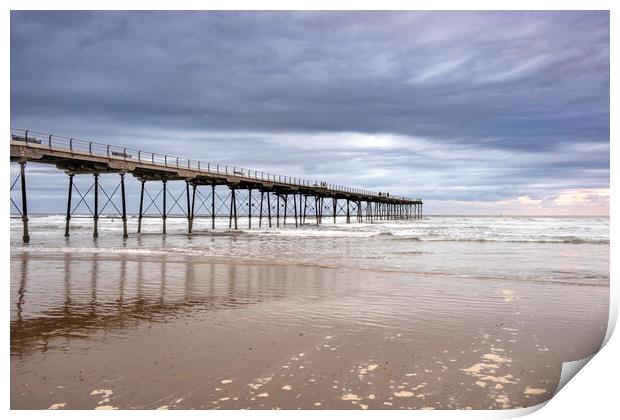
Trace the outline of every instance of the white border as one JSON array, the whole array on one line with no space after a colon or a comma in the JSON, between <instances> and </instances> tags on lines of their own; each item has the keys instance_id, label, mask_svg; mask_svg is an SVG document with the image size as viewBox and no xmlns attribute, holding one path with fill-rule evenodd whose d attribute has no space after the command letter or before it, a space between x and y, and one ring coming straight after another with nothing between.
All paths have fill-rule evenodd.
<instances>
[{"instance_id":1,"label":"white border","mask_svg":"<svg viewBox=\"0 0 620 420\"><path fill-rule=\"evenodd\" d=\"M333 0L328 2L267 0L257 2L236 0L207 2L180 0L173 2L153 1L145 2L112 0L108 1L88 1L90 8L100 10L125 9L197 9L230 10L234 9L307 10L315 9L330 10L360 9L369 10L395 9L424 10L611 10L611 86L613 91L617 52L617 30L620 26L616 2L609 0L576 1L572 0L470 1L438 0L431 2L416 2L397 0L369 1ZM604 349L584 367L577 380L570 381L560 392L547 403L544 409L536 412L532 418L582 418L587 415L596 418L609 418L618 412L615 402L617 398L617 380L620 372L618 360L620 345L617 337L611 336L618 312L618 290L617 285L618 263L611 257L611 297L610 320ZM2 16L3 74L2 81L5 98L2 102L3 132L8 134L10 127L10 68L9 64L10 30L10 9L83 9L87 4L76 1L9 1ZM534 411L538 407L531 409L486 412L482 411L430 412L378 411L353 412L349 411L294 412L296 417L306 418L317 415L332 417L347 417L355 415L373 417L430 416L434 418L499 418L512 417ZM210 411L188 412L89 412L90 415L103 416L151 418L155 416L211 416L235 418L249 415L260 418L276 416L290 416L293 412L239 411L217 412ZM617 176L618 152L615 126L611 125L611 132L611 255L620 255L620 250L615 239L619 237L615 217L618 213L615 199L618 187L613 178ZM9 313L9 202L8 195L3 194L1 208L4 223L0 224L4 262L2 266L5 291L2 306L4 315ZM17 418L49 417L60 416L72 418L82 418L85 413L81 411L13 411L8 414ZM3 368L2 394L4 410L8 411L10 406L10 363L7 353L1 361ZM2 345L5 352L10 350L9 324L5 319ZM6 153L1 163L4 186L9 183L9 164ZM617 109L617 96L611 95L611 116ZM4 148L8 153L8 142Z\"/></svg>"}]
</instances>

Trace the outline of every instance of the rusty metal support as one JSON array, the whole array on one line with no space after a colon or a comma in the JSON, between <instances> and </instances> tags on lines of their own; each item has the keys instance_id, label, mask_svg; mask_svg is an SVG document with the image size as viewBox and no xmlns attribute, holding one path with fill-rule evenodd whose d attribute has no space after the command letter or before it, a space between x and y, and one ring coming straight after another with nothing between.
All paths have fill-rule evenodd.
<instances>
[{"instance_id":1,"label":"rusty metal support","mask_svg":"<svg viewBox=\"0 0 620 420\"><path fill-rule=\"evenodd\" d=\"M73 173L69 173L69 185L67 203L66 221L65 226L65 232L64 236L69 238L70 234L69 230L70 228L71 210L71 206L73 186L73 179L74 175Z\"/></svg>"}]
</instances>

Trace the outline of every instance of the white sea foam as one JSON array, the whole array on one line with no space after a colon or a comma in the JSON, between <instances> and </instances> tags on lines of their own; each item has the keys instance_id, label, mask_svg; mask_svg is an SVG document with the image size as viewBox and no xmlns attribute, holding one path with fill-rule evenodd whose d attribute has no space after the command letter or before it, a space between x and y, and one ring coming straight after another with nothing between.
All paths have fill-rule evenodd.
<instances>
[{"instance_id":1,"label":"white sea foam","mask_svg":"<svg viewBox=\"0 0 620 420\"><path fill-rule=\"evenodd\" d=\"M131 216L128 222L130 237L123 241L121 219L105 217L99 220L99 238L95 241L92 237L93 221L88 218L72 218L71 223L71 238L64 238L65 218L61 215L33 215L30 219L31 243L25 246L21 241L21 219L11 219L11 250L33 253L60 252L81 255L96 254L112 258L116 255L176 258L205 258L218 261L238 261L314 265L333 267L396 271L431 276L449 276L464 279L470 278L530 281L608 286L608 262L598 247L609 247L609 219L580 217L450 217L428 216L420 221L384 221L346 224L341 218L335 225L328 217L318 228L312 218L307 218L305 225L296 228L293 217L287 218L287 224L269 229L264 218L262 228L258 228L258 217L252 217L252 229L247 229L248 219L243 217L238 221L239 230L229 229L226 217L216 219L216 230L211 230L211 219L195 219L193 236L187 235L187 219L169 218L167 222L167 235L161 235L162 219L146 218L142 221L142 234L137 236L137 217ZM583 258L577 259L569 256L578 251ZM508 273L506 266L513 267Z\"/></svg>"}]
</instances>

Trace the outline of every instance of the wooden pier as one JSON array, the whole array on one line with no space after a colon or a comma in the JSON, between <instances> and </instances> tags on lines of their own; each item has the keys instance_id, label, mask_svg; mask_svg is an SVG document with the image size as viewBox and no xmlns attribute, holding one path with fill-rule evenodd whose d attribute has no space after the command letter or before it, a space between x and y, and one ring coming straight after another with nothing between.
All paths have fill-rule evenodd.
<instances>
[{"instance_id":1,"label":"wooden pier","mask_svg":"<svg viewBox=\"0 0 620 420\"><path fill-rule=\"evenodd\" d=\"M118 212L123 224L123 236L128 237L125 185L127 174L132 174L140 183L140 197L137 234L142 231L142 218L154 216L147 211L153 207L162 221L162 233L166 234L166 219L171 216L173 208L180 209L182 216L187 218L187 233L192 234L194 220L199 217L211 218L211 228L215 230L215 219L219 216L228 216L229 228L239 229L239 217L248 217L248 228L252 228L252 219L258 219L258 226L279 227L292 217L296 227L306 223L307 219L317 226L330 218L335 224L337 216L346 218L346 223L404 219L418 219L422 217L422 200L395 196L385 192L376 192L331 184L323 181L313 181L243 168L104 144L26 130L11 129L10 145L11 161L20 164L20 172L11 185L12 191L18 183L21 187L21 207L11 198L11 202L21 217L23 224L23 242L29 242L26 177L26 163L31 162L54 165L68 175L68 186L65 236L69 236L71 218L80 204L86 203L93 220L93 237L98 237L98 221L108 203ZM106 174L119 174L119 185L110 195L102 188L98 179ZM74 177L79 175L93 176L91 187L83 195L74 184ZM181 182L185 185L182 194L175 197L168 189L168 182ZM151 195L146 186L155 183L161 187L156 194ZM91 208L85 201L91 190L94 196ZM224 196L217 193L216 186L227 191ZM77 206L72 200L74 192L78 194ZM120 205L114 204L120 194Z\"/></svg>"}]
</instances>

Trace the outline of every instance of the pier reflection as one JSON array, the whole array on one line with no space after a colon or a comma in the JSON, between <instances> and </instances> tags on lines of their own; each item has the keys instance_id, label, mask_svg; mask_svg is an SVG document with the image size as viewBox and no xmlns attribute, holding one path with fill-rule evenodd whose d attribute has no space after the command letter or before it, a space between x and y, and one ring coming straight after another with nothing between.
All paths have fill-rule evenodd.
<instances>
[{"instance_id":1,"label":"pier reflection","mask_svg":"<svg viewBox=\"0 0 620 420\"><path fill-rule=\"evenodd\" d=\"M299 278L299 271L283 266L251 264L245 265L200 261L187 257L172 257L164 254L153 256L102 253L45 255L19 251L11 256L11 351L13 355L23 355L36 351L48 351L51 340L60 339L56 345L73 338L95 339L108 334L123 334L145 323L171 322L183 317L199 315L211 311L238 309L265 302L272 302L290 296L301 299L313 296L318 298L324 294L324 288L307 276Z\"/></svg>"}]
</instances>

